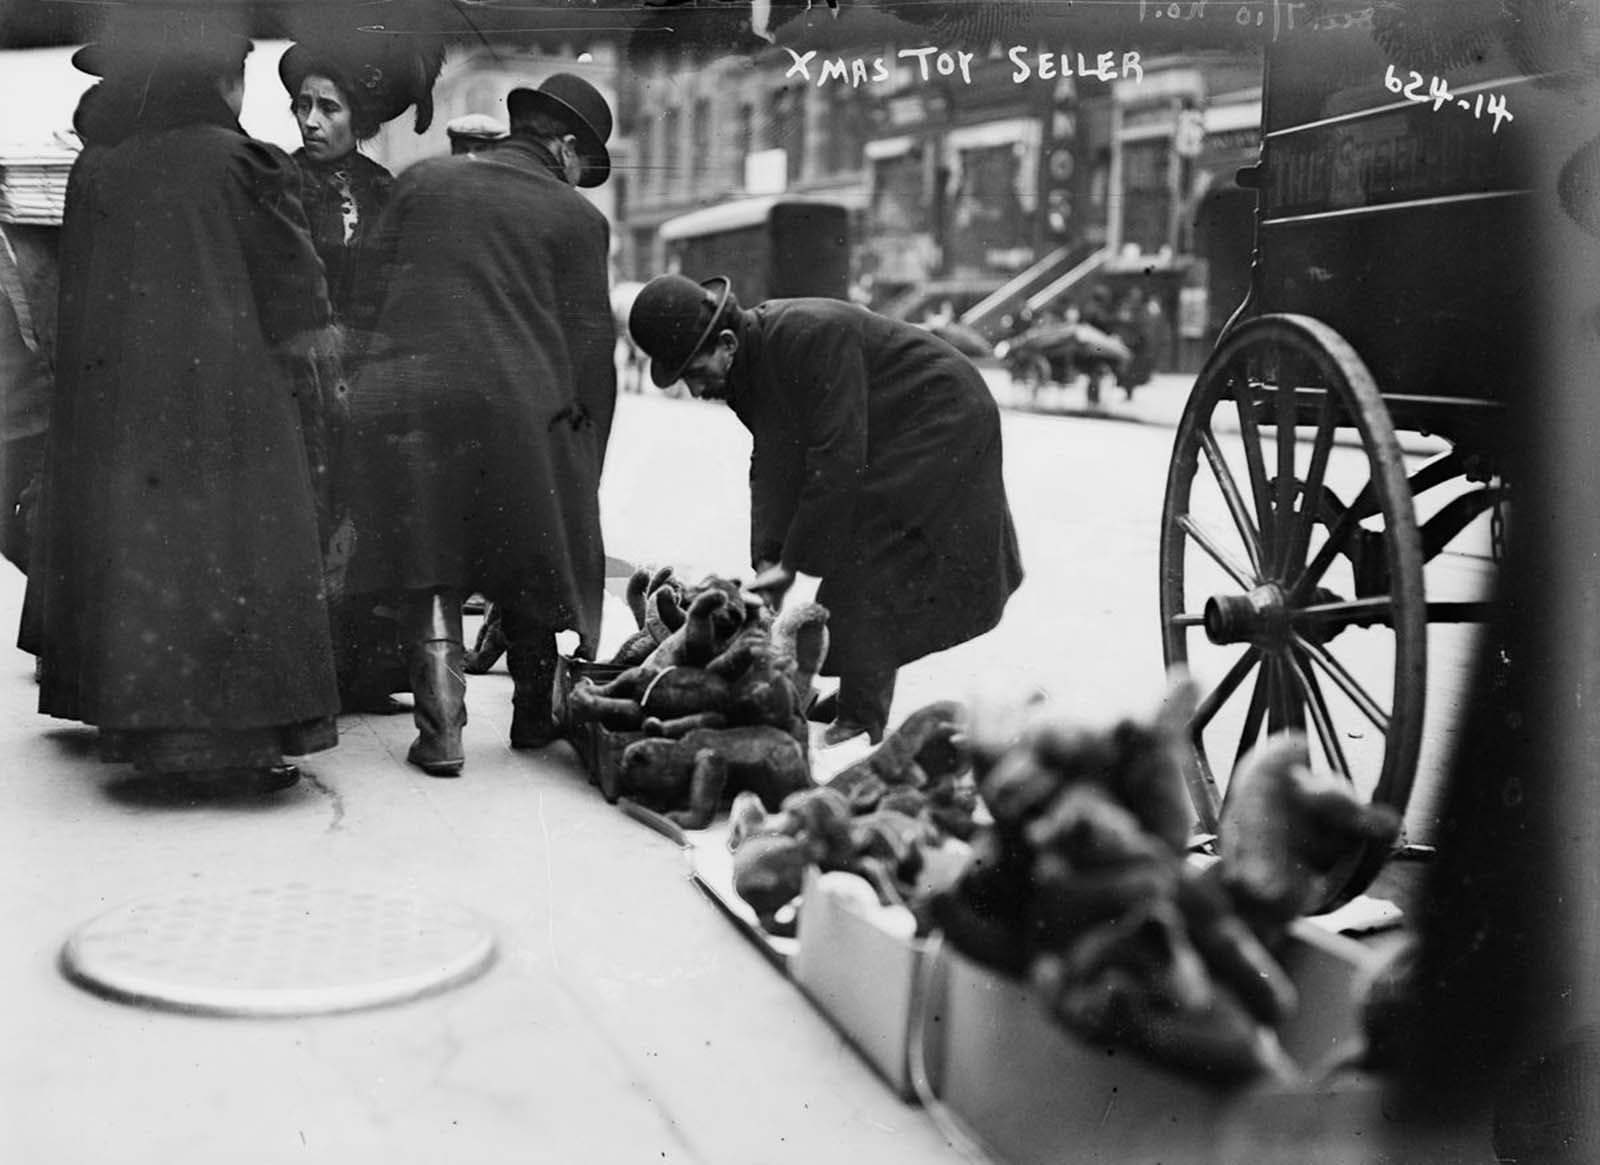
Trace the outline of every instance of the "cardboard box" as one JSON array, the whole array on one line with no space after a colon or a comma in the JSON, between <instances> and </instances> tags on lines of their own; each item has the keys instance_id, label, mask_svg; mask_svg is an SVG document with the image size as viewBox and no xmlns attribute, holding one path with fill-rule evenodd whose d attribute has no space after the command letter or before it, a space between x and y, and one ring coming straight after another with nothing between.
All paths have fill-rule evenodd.
<instances>
[{"instance_id":1,"label":"cardboard box","mask_svg":"<svg viewBox=\"0 0 1600 1165\"><path fill-rule=\"evenodd\" d=\"M939 1004L922 1016L928 1051L926 1071L943 1108L991 1154L1009 1165L1078 1161L1215 1161L1231 1109L1253 1095L1252 1089L1222 1089L1154 1065L1121 1048L1090 1044L1066 1032L1048 1015L1029 984L1004 978L945 945L929 954L928 992ZM1301 922L1281 961L1301 994L1300 1009L1278 1032L1285 1049L1304 1067L1313 1070L1360 1039L1358 985L1374 957L1360 945Z\"/></svg>"},{"instance_id":2,"label":"cardboard box","mask_svg":"<svg viewBox=\"0 0 1600 1165\"><path fill-rule=\"evenodd\" d=\"M908 1054L912 1024L920 1012L920 966L926 943L888 932L874 922L871 911L862 914L838 896L816 890L818 875L815 871L807 879L798 918L797 948L789 964L791 977L877 1071L905 1099L915 1098Z\"/></svg>"}]
</instances>

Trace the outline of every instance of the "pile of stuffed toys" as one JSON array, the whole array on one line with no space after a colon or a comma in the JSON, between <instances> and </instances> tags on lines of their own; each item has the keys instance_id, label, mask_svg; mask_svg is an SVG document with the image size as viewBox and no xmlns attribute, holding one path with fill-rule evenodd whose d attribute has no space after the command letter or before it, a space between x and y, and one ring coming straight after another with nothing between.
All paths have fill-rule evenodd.
<instances>
[{"instance_id":1,"label":"pile of stuffed toys","mask_svg":"<svg viewBox=\"0 0 1600 1165\"><path fill-rule=\"evenodd\" d=\"M568 696L565 715L572 726L597 725L626 742L619 756L616 792L662 813L681 828L704 829L728 807L736 889L771 934L792 934L793 921L778 922L778 913L799 896L806 870L849 870L867 877L887 905L916 900L925 854L972 835L976 795L960 727L964 710L956 703L937 703L914 713L870 754L820 787L813 778L806 715L828 644L827 611L816 603L799 604L778 615L734 581L714 576L686 586L670 569L642 569L629 579L628 600L638 628L608 663L622 671L607 682L581 681Z\"/></svg>"},{"instance_id":2,"label":"pile of stuffed toys","mask_svg":"<svg viewBox=\"0 0 1600 1165\"><path fill-rule=\"evenodd\" d=\"M827 610L811 602L777 615L733 581L714 577L688 587L667 570L637 572L628 591L638 629L611 662L623 670L607 683L580 682L568 698L568 721L621 734L620 791L689 829L705 829L727 808L735 888L770 935L794 934L793 910L808 873L842 871L863 877L883 904L909 906L921 935L936 927L969 958L1033 984L1051 1015L1082 1038L1130 1048L1154 1061L1221 1084L1295 1073L1274 1032L1298 1005L1294 987L1274 955L1293 920L1315 906L1322 876L1357 846L1392 842L1401 824L1393 809L1363 803L1334 777L1313 772L1302 736L1272 737L1244 759L1227 785L1213 861L1190 854L1192 750L1185 735L1196 705L1193 685L1179 680L1155 716L1087 727L1040 701L985 721L954 701L933 703L912 713L872 752L821 784L813 778L806 715L827 649Z\"/></svg>"},{"instance_id":3,"label":"pile of stuffed toys","mask_svg":"<svg viewBox=\"0 0 1600 1165\"><path fill-rule=\"evenodd\" d=\"M956 885L935 900L932 911L947 940L974 960L1032 983L1055 1019L1085 1039L1131 1048L1151 1060L1225 1085L1263 1075L1292 1078L1295 1072L1274 1031L1297 1005L1295 989L1273 954L1293 920L1315 904L1317 879L1356 844L1393 841L1400 823L1393 809L1361 803L1334 777L1312 773L1303 737L1275 736L1245 758L1230 780L1218 830L1219 860L1204 865L1187 856L1191 817L1185 769L1194 762L1184 734L1194 710L1194 688L1184 681L1174 686L1160 712L1148 721L1126 720L1108 728L1087 728L1041 706L1009 740L986 740L982 724L972 732L979 793L993 821L974 836L972 859Z\"/></svg>"},{"instance_id":4,"label":"pile of stuffed toys","mask_svg":"<svg viewBox=\"0 0 1600 1165\"><path fill-rule=\"evenodd\" d=\"M827 610L816 604L798 604L777 619L760 597L742 591L738 582L713 576L692 587L682 583L668 569L637 571L629 583L628 600L639 628L610 662L625 669L605 684L581 681L568 696L565 716L572 726L593 725L635 737L621 752L618 792L662 813L686 829L709 827L725 799L740 791L751 791L774 810L788 794L811 787L806 710L813 698L813 682L827 650Z\"/></svg>"}]
</instances>

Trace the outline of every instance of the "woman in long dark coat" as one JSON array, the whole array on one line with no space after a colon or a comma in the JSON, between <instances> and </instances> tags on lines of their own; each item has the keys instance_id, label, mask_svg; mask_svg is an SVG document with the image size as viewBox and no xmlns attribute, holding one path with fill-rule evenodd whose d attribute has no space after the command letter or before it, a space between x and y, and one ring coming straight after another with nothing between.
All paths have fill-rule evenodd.
<instances>
[{"instance_id":1,"label":"woman in long dark coat","mask_svg":"<svg viewBox=\"0 0 1600 1165\"><path fill-rule=\"evenodd\" d=\"M114 43L80 55L79 66L107 76L81 103L76 123L87 146L70 176L63 232L58 366L37 552L22 646L40 655L41 712L98 726L143 769L157 772L247 770L293 777L282 758L333 746L337 706L316 524L299 412L281 354L329 320L324 281L296 196L299 176L283 151L246 137L237 122L247 40L206 46L177 41L185 56L119 59Z\"/></svg>"},{"instance_id":2,"label":"woman in long dark coat","mask_svg":"<svg viewBox=\"0 0 1600 1165\"><path fill-rule=\"evenodd\" d=\"M773 300L743 311L724 278L699 285L677 274L655 279L640 292L629 320L634 338L652 358L652 378L662 387L682 378L696 397L726 400L752 435L751 487L752 559L759 573L753 587L781 594L799 572L821 578L817 599L830 611L830 648L823 672L841 677L830 742L865 733L876 742L886 727L898 666L969 640L995 627L1023 574L1002 476L1002 447L998 408L978 370L953 347L925 331L840 300L820 299Z\"/></svg>"},{"instance_id":3,"label":"woman in long dark coat","mask_svg":"<svg viewBox=\"0 0 1600 1165\"><path fill-rule=\"evenodd\" d=\"M388 170L358 150L386 124L417 102L416 129L420 134L431 121L431 86L442 58L420 41L369 36L362 40L347 36L287 48L277 68L301 134L302 147L292 155L301 175L300 192L314 247L325 268L334 321L341 328L340 368L324 368L351 378L368 341L383 290L381 265L368 244L395 182ZM403 709L388 694L408 687L396 623L378 612L389 596L350 593L344 584L353 542L348 520L344 417L338 409L315 408L308 417L308 446L318 501L342 705L345 711L397 712ZM310 402L326 394L313 384L303 396Z\"/></svg>"}]
</instances>

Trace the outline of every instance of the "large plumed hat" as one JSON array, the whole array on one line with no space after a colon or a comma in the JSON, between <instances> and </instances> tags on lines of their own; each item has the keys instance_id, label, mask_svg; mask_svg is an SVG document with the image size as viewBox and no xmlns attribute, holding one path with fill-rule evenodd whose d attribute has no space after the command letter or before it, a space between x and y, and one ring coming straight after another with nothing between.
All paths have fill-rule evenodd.
<instances>
[{"instance_id":1,"label":"large plumed hat","mask_svg":"<svg viewBox=\"0 0 1600 1165\"><path fill-rule=\"evenodd\" d=\"M613 130L613 115L605 98L592 84L573 74L559 73L546 78L537 89L514 88L507 97L507 104L513 131L521 118L541 112L554 116L573 134L577 151L584 164L584 170L577 184L583 187L597 187L608 179L611 167L610 156L605 144Z\"/></svg>"},{"instance_id":2,"label":"large plumed hat","mask_svg":"<svg viewBox=\"0 0 1600 1165\"><path fill-rule=\"evenodd\" d=\"M100 78L128 72L147 72L152 69L192 67L213 70L240 68L253 43L242 32L242 25L235 14L191 8L173 8L156 5L127 5L116 8L106 19L93 42L77 49L70 61L77 70Z\"/></svg>"},{"instance_id":3,"label":"large plumed hat","mask_svg":"<svg viewBox=\"0 0 1600 1165\"><path fill-rule=\"evenodd\" d=\"M731 293L731 282L726 276L718 276L699 283L679 274L667 274L651 279L639 292L629 313L628 328L635 342L651 359L651 377L656 386L665 388L680 379L687 366L710 337Z\"/></svg>"},{"instance_id":4,"label":"large plumed hat","mask_svg":"<svg viewBox=\"0 0 1600 1165\"><path fill-rule=\"evenodd\" d=\"M291 97L297 95L307 75L326 76L339 86L354 113L375 127L400 117L409 107L416 106L414 131L421 134L431 125L433 114L432 89L443 64L443 44L433 37L351 33L315 42L298 42L288 48L278 62L279 77Z\"/></svg>"}]
</instances>

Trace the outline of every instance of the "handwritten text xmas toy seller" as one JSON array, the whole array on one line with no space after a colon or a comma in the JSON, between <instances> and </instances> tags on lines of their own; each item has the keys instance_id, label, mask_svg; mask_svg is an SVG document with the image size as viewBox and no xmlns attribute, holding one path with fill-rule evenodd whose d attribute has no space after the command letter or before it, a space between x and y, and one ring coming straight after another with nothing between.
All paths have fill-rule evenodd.
<instances>
[{"instance_id":1,"label":"handwritten text xmas toy seller","mask_svg":"<svg viewBox=\"0 0 1600 1165\"><path fill-rule=\"evenodd\" d=\"M1018 44L1005 53L1013 66L1012 81L1019 84L1033 77L1045 80L1061 77L1094 77L1104 81L1119 79L1144 80L1140 52L1130 51L1119 54L1110 51L1093 54L1042 51ZM844 58L835 56L818 59L817 50L803 53L786 47L793 61L784 77L813 81L819 86L834 81L856 87L870 82L881 83L890 80L890 68L884 56ZM915 63L922 81L959 75L963 83L970 84L974 52L940 50L935 45L897 51L895 59Z\"/></svg>"}]
</instances>

